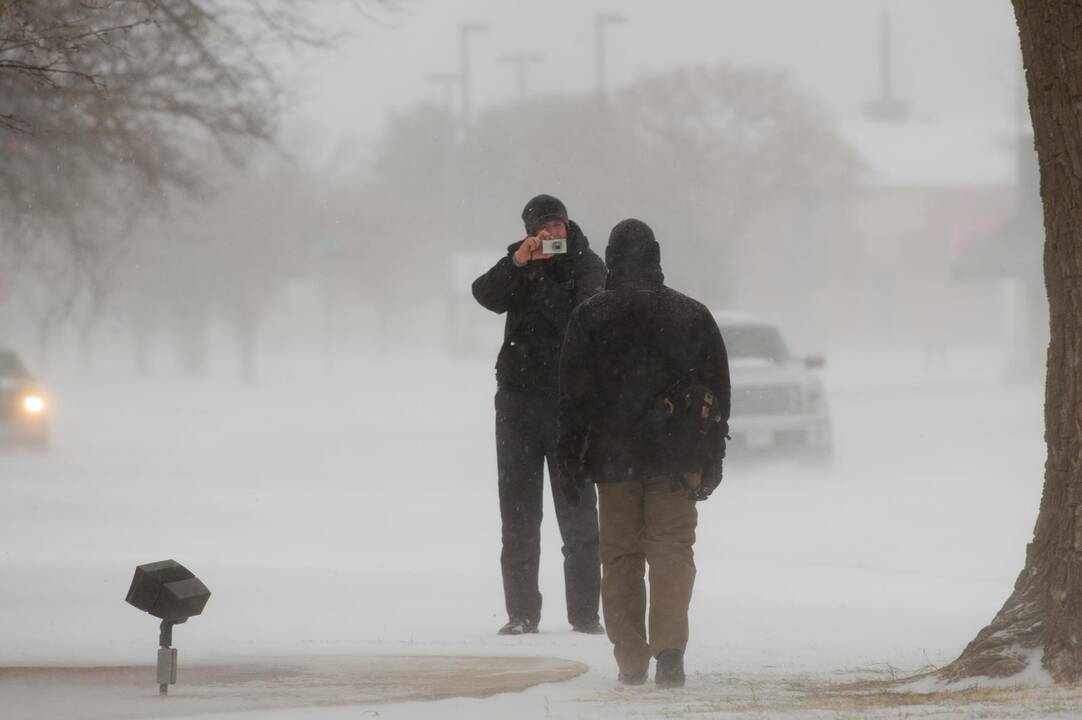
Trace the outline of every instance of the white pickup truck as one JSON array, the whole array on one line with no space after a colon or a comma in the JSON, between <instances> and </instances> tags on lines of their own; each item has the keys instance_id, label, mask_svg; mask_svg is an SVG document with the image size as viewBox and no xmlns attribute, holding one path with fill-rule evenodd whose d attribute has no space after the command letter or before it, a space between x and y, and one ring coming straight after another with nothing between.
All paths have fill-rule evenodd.
<instances>
[{"instance_id":1,"label":"white pickup truck","mask_svg":"<svg viewBox=\"0 0 1082 720\"><path fill-rule=\"evenodd\" d=\"M730 456L763 455L769 453L789 454L821 464L829 464L833 458L833 439L828 405L822 382L815 371L826 364L821 356L796 357L791 354L779 330L775 325L748 315L724 311L714 312L727 349L732 387L732 406L730 422Z\"/></svg>"}]
</instances>

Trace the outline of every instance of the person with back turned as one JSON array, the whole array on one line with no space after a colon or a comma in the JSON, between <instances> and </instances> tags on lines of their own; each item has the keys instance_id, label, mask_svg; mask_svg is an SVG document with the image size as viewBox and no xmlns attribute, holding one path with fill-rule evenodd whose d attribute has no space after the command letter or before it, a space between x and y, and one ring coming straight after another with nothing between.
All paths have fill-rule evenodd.
<instances>
[{"instance_id":1,"label":"person with back turned","mask_svg":"<svg viewBox=\"0 0 1082 720\"><path fill-rule=\"evenodd\" d=\"M630 218L614 226L605 252L608 274L605 290L579 306L571 316L560 359L559 460L564 470L563 492L570 504L589 494L595 483L599 500L603 615L623 684L640 684L646 681L651 658L656 658L655 684L662 687L680 687L685 683L684 654L689 635L688 612L696 570L693 555L698 503L708 498L721 481L731 393L726 349L715 319L704 305L664 285L659 246L649 226ZM649 610L647 614L646 563L649 567Z\"/></svg>"},{"instance_id":2,"label":"person with back turned","mask_svg":"<svg viewBox=\"0 0 1082 720\"><path fill-rule=\"evenodd\" d=\"M563 542L563 565L568 619L573 630L590 634L604 634L598 614L600 583L596 497L591 490L573 507L558 490L563 484L556 458L558 395L558 358L568 320L575 306L602 289L606 269L577 224L570 220L563 202L549 195L538 195L529 201L521 214L528 237L509 246L505 255L472 285L473 296L482 306L496 313L506 313L504 341L496 362L497 390L495 399L498 484L502 529L501 565L508 622L499 629L501 636L538 632L542 601L538 583L543 496L543 471L546 458L557 519Z\"/></svg>"}]
</instances>

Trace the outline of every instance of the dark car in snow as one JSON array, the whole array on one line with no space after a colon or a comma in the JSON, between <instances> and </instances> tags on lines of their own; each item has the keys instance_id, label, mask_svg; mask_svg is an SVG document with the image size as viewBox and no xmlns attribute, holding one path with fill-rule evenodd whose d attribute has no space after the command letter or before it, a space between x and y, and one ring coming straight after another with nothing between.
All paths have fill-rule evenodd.
<instances>
[{"instance_id":1,"label":"dark car in snow","mask_svg":"<svg viewBox=\"0 0 1082 720\"><path fill-rule=\"evenodd\" d=\"M48 449L50 435L48 411L44 394L17 354L9 350L0 349L0 445L10 447L24 447L40 451Z\"/></svg>"},{"instance_id":2,"label":"dark car in snow","mask_svg":"<svg viewBox=\"0 0 1082 720\"><path fill-rule=\"evenodd\" d=\"M777 326L750 315L727 312L714 312L725 343L730 366L732 393L730 432L735 456L764 455L768 453L788 455L825 464L833 459L833 441L830 414L823 384L816 371L826 364L822 356L798 357L793 355Z\"/></svg>"}]
</instances>

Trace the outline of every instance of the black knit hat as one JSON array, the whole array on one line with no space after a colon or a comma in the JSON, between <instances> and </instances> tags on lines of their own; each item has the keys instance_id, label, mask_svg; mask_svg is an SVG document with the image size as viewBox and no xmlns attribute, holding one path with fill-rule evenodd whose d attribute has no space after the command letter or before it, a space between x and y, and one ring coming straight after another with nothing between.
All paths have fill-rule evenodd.
<instances>
[{"instance_id":1,"label":"black knit hat","mask_svg":"<svg viewBox=\"0 0 1082 720\"><path fill-rule=\"evenodd\" d=\"M660 267L660 247L651 228L645 223L637 219L629 218L620 222L612 229L606 249L606 263L610 269L624 264L639 267Z\"/></svg>"},{"instance_id":2,"label":"black knit hat","mask_svg":"<svg viewBox=\"0 0 1082 720\"><path fill-rule=\"evenodd\" d=\"M555 219L561 220L566 224L568 220L568 215L565 205L558 199L548 194L540 194L530 200L522 211L522 218L528 235L534 235L548 222Z\"/></svg>"}]
</instances>

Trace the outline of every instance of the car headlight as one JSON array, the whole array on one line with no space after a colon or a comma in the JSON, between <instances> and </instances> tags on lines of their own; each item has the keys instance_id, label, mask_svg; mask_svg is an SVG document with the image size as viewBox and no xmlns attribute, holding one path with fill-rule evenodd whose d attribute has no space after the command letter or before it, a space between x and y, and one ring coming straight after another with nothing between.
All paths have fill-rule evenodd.
<instances>
[{"instance_id":1,"label":"car headlight","mask_svg":"<svg viewBox=\"0 0 1082 720\"><path fill-rule=\"evenodd\" d=\"M45 400L41 395L35 394L29 394L23 397L23 408L28 414L35 415L41 415L45 410Z\"/></svg>"}]
</instances>

